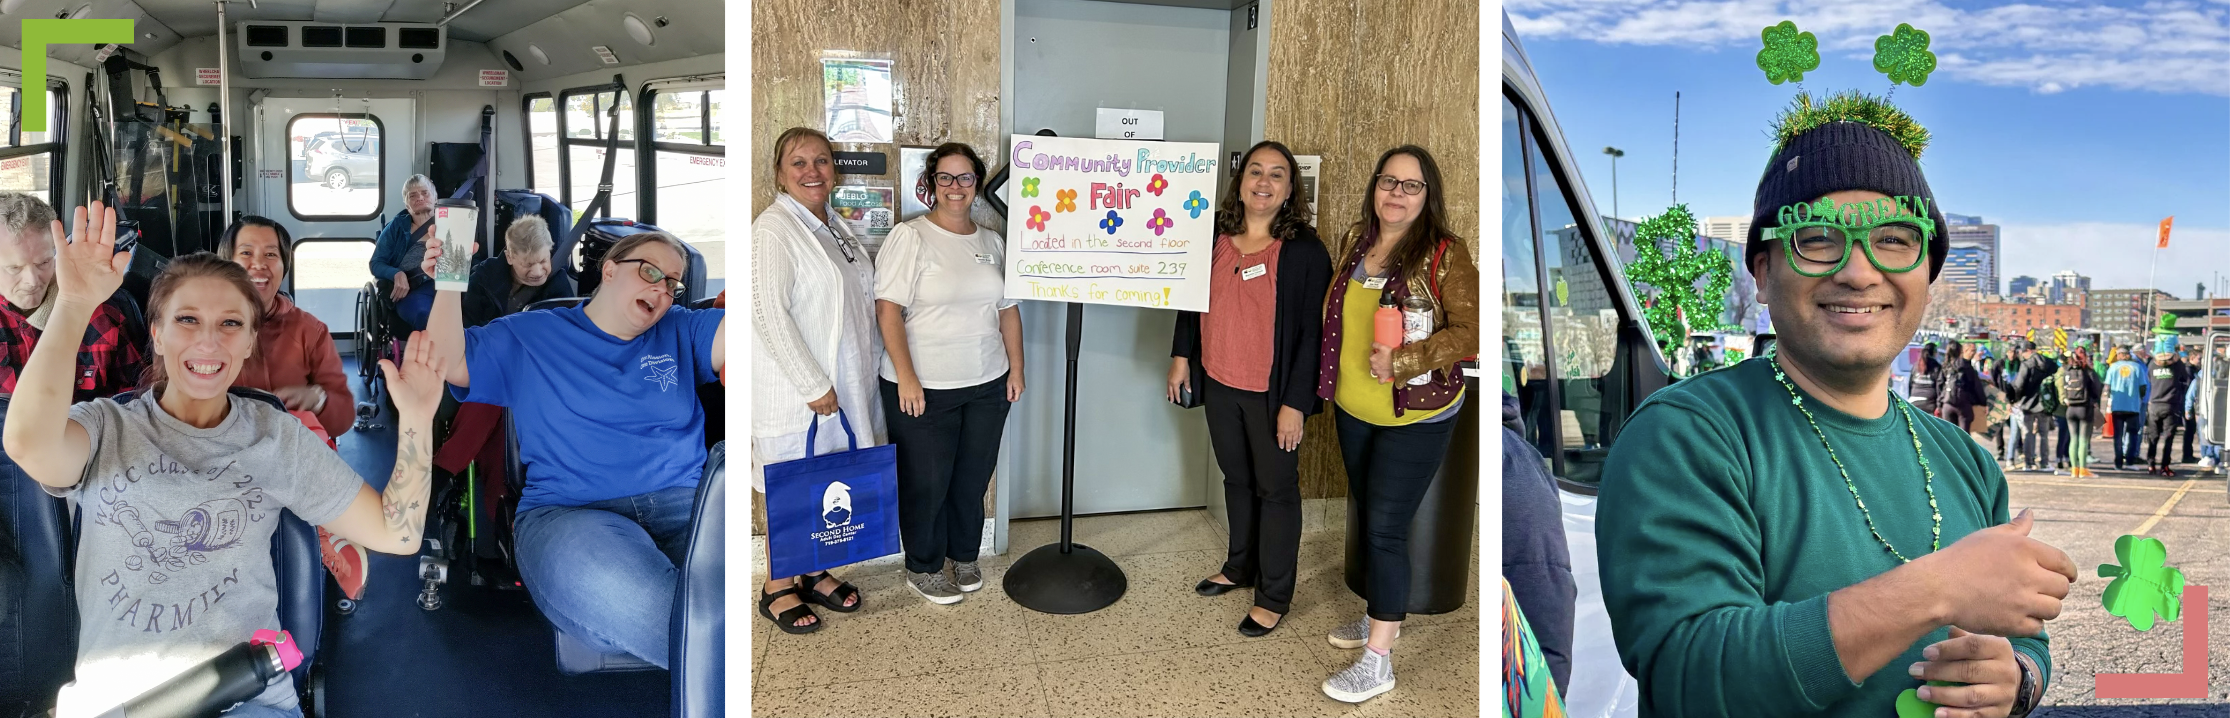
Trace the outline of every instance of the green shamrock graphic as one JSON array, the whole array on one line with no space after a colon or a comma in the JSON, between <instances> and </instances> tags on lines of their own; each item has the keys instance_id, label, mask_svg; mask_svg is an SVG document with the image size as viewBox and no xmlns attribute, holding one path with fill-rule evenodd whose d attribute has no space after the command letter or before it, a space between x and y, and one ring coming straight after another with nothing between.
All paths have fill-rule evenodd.
<instances>
[{"instance_id":1,"label":"green shamrock graphic","mask_svg":"<svg viewBox=\"0 0 2230 718\"><path fill-rule=\"evenodd\" d=\"M1925 32L1914 28L1907 24L1899 24L1891 34L1878 37L1875 44L1877 51L1873 63L1876 70L1887 74L1893 84L1902 82L1916 87L1924 84L1928 76L1936 67L1937 62L1935 54L1929 50L1930 36Z\"/></svg>"},{"instance_id":2,"label":"green shamrock graphic","mask_svg":"<svg viewBox=\"0 0 2230 718\"><path fill-rule=\"evenodd\" d=\"M1771 83L1777 85L1787 82L1801 82L1803 73L1818 68L1820 61L1815 37L1811 32L1799 32L1793 22L1785 20L1776 25L1766 28L1761 32L1765 47L1758 53L1756 63L1759 68L1765 71Z\"/></svg>"},{"instance_id":3,"label":"green shamrock graphic","mask_svg":"<svg viewBox=\"0 0 2230 718\"><path fill-rule=\"evenodd\" d=\"M2114 552L2122 565L2100 564L2098 576L2114 578L2103 592L2103 604L2110 614L2125 618L2135 630L2148 631L2154 626L2156 613L2162 621L2178 621L2186 579L2181 570L2164 565L2167 554L2164 544L2155 538L2124 535L2117 539Z\"/></svg>"},{"instance_id":4,"label":"green shamrock graphic","mask_svg":"<svg viewBox=\"0 0 2230 718\"><path fill-rule=\"evenodd\" d=\"M1895 709L1898 718L1932 718L1939 705L1920 699L1917 694L1917 689L1907 689L1899 694L1896 700ZM1960 684L1942 681L1928 681L1929 686L1955 686Z\"/></svg>"}]
</instances>

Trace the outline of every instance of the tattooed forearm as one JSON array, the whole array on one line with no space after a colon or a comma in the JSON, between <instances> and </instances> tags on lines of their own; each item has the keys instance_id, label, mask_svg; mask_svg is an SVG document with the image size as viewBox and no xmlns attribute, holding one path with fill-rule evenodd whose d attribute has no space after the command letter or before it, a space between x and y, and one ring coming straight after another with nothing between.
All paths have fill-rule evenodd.
<instances>
[{"instance_id":1,"label":"tattooed forearm","mask_svg":"<svg viewBox=\"0 0 2230 718\"><path fill-rule=\"evenodd\" d=\"M383 512L388 530L405 547L414 546L420 540L425 520L425 504L429 497L431 469L429 439L419 429L405 429L399 442L396 461L392 475L382 494Z\"/></svg>"}]
</instances>

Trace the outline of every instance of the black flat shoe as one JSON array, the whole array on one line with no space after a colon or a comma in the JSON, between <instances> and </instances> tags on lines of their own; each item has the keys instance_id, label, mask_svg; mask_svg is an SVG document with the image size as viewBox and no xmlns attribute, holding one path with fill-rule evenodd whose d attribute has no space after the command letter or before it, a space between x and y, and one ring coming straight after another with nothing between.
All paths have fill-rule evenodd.
<instances>
[{"instance_id":1,"label":"black flat shoe","mask_svg":"<svg viewBox=\"0 0 2230 718\"><path fill-rule=\"evenodd\" d=\"M1241 635L1252 638L1266 635L1274 631L1277 626L1282 624L1282 614L1277 624L1267 627L1263 626L1254 620L1250 611L1242 620L1238 626L1238 631Z\"/></svg>"},{"instance_id":2,"label":"black flat shoe","mask_svg":"<svg viewBox=\"0 0 2230 718\"><path fill-rule=\"evenodd\" d=\"M1237 589L1251 587L1245 584L1227 584L1215 582L1211 579L1204 579L1195 586L1195 592L1200 595L1212 597L1221 595Z\"/></svg>"}]
</instances>

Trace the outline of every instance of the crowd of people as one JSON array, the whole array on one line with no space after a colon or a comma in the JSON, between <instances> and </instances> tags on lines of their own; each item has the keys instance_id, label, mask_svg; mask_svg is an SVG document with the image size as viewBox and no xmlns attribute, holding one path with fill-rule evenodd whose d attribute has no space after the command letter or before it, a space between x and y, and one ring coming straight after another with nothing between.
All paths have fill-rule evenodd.
<instances>
[{"instance_id":1,"label":"crowd of people","mask_svg":"<svg viewBox=\"0 0 2230 718\"><path fill-rule=\"evenodd\" d=\"M2116 346L2104 362L2097 361L2090 347L2078 344L2063 353L2044 350L2022 338L2006 342L2007 355L2001 360L1977 342L1926 342L1910 380L1909 396L1914 406L1959 425L1993 448L1996 456L2012 472L2044 472L2073 477L2092 476L2090 442L2111 424L2113 469L2121 471L2141 467L2150 475L2173 477L2175 464L2200 464L2205 471L2218 469L2220 448L2202 439L2199 407L2204 350L2188 347ZM2230 368L2230 363L2217 361L2218 371Z\"/></svg>"},{"instance_id":2,"label":"crowd of people","mask_svg":"<svg viewBox=\"0 0 2230 718\"><path fill-rule=\"evenodd\" d=\"M1477 352L1477 272L1465 242L1448 229L1440 172L1426 149L1406 145L1384 153L1372 170L1360 215L1334 245L1318 239L1293 154L1278 142L1262 142L1245 152L1216 210L1208 313L1180 312L1173 339L1166 398L1181 405L1204 405L1212 450L1223 473L1230 531L1229 553L1219 570L1194 586L1202 596L1252 589L1254 601L1236 629L1249 638L1274 632L1293 605L1301 522L1298 454L1306 418L1330 403L1366 550L1366 613L1332 631L1331 644L1362 652L1321 686L1334 699L1359 703L1394 687L1391 653L1407 608L1409 524L1445 454L1465 395L1459 363ZM1000 234L969 218L987 169L974 148L950 142L930 152L914 190L930 211L893 228L875 257L828 202L835 177L829 138L810 128L792 128L774 139L776 199L753 224L754 486L764 491L764 466L846 447L844 434L827 430L808 448L809 429L825 416L842 415L863 444L897 444L898 514L909 587L933 604L954 604L983 585L979 558L984 497L998 453L1004 417L1024 391L1020 308L1003 294L1006 260ZM784 632L803 635L822 627L815 606L842 614L860 610L861 591L826 572L770 578L762 587L757 610ZM1385 294L1430 305L1429 336L1393 347L1373 342L1372 315Z\"/></svg>"}]
</instances>

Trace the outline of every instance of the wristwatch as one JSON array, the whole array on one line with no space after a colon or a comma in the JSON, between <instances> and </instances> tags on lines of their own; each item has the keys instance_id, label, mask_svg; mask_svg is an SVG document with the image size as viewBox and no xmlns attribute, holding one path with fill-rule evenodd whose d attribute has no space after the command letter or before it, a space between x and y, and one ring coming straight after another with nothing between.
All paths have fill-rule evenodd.
<instances>
[{"instance_id":1,"label":"wristwatch","mask_svg":"<svg viewBox=\"0 0 2230 718\"><path fill-rule=\"evenodd\" d=\"M2037 676L2036 669L2027 656L2016 653L2016 662L2020 675L2015 699L2007 718L2024 718L2037 707L2034 698Z\"/></svg>"}]
</instances>

